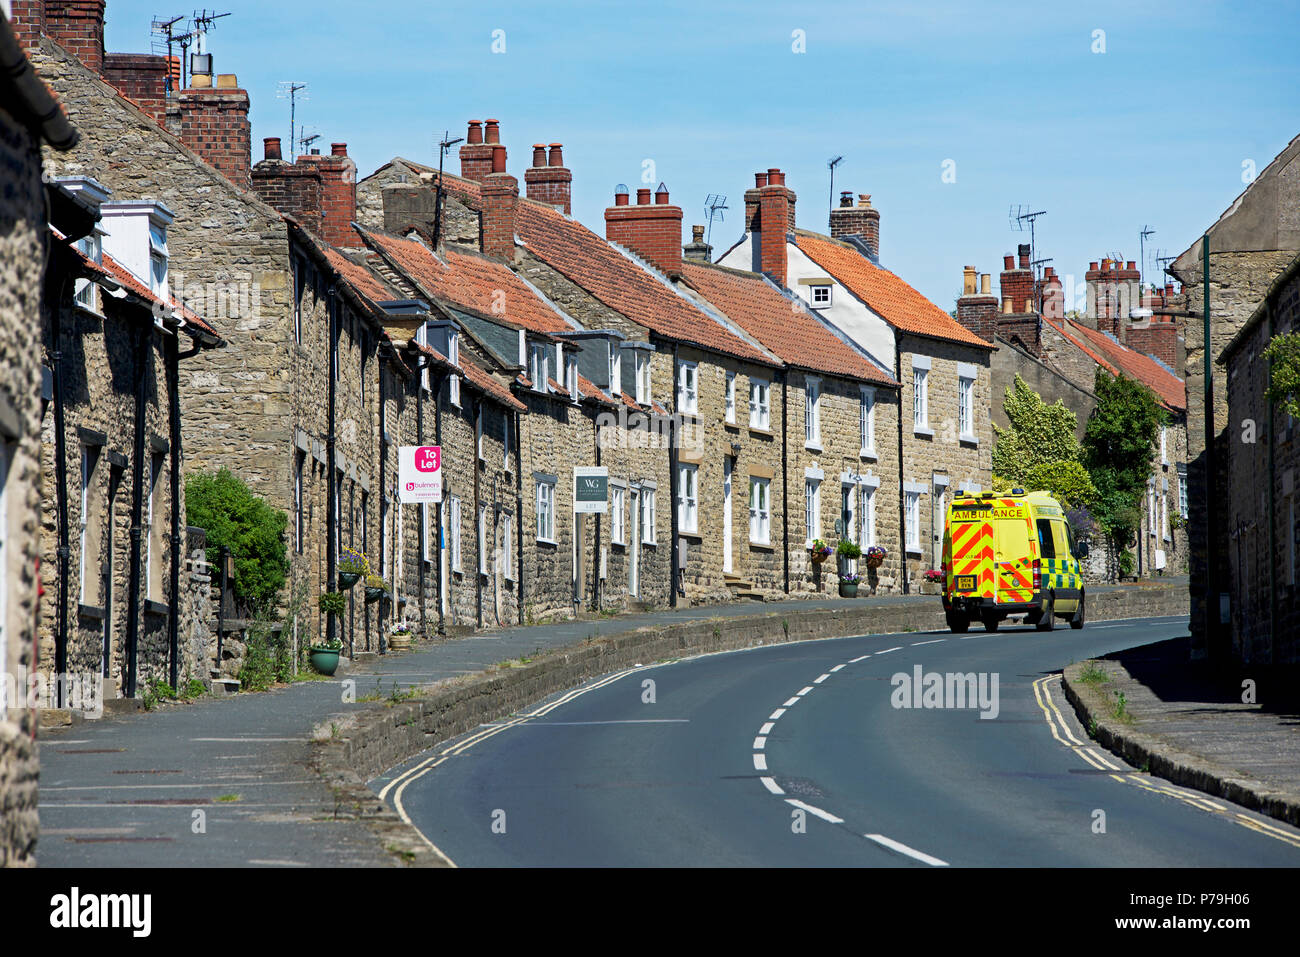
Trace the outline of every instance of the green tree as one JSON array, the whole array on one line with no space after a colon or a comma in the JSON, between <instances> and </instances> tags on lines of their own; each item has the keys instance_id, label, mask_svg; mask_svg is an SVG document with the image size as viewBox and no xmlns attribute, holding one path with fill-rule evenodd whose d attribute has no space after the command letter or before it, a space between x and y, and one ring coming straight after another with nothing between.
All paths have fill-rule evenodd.
<instances>
[{"instance_id":1,"label":"green tree","mask_svg":"<svg viewBox=\"0 0 1300 957\"><path fill-rule=\"evenodd\" d=\"M209 562L217 564L222 546L230 548L234 561L234 590L237 597L256 612L267 612L273 607L289 571L285 538L288 517L285 512L272 508L229 470L222 469L215 475L201 475L190 478L186 484L186 515L188 524L206 529L207 537L207 555Z\"/></svg>"},{"instance_id":2,"label":"green tree","mask_svg":"<svg viewBox=\"0 0 1300 957\"><path fill-rule=\"evenodd\" d=\"M1097 491L1088 472L1080 461L1063 460L1038 464L1029 468L1025 482L1029 488L1047 491L1066 508L1088 507L1096 499Z\"/></svg>"},{"instance_id":3,"label":"green tree","mask_svg":"<svg viewBox=\"0 0 1300 957\"><path fill-rule=\"evenodd\" d=\"M1142 499L1151 470L1159 428L1169 420L1150 388L1122 375L1113 376L1100 367L1096 371L1094 390L1098 402L1087 423L1083 444L1083 462L1096 489L1096 497L1091 508L1093 516L1118 549L1123 549L1134 536L1140 524Z\"/></svg>"},{"instance_id":4,"label":"green tree","mask_svg":"<svg viewBox=\"0 0 1300 957\"><path fill-rule=\"evenodd\" d=\"M1011 485L1038 485L1031 477L1031 469L1054 463L1078 462L1081 449L1075 435L1078 423L1076 414L1059 400L1049 405L1016 374L1011 386L1005 390L1004 411L1009 423L1006 429L993 424L995 442L992 454L992 472Z\"/></svg>"},{"instance_id":5,"label":"green tree","mask_svg":"<svg viewBox=\"0 0 1300 957\"><path fill-rule=\"evenodd\" d=\"M1270 380L1266 395L1268 399L1276 404L1280 410L1294 417L1300 418L1300 332L1274 335L1262 354L1270 362Z\"/></svg>"}]
</instances>

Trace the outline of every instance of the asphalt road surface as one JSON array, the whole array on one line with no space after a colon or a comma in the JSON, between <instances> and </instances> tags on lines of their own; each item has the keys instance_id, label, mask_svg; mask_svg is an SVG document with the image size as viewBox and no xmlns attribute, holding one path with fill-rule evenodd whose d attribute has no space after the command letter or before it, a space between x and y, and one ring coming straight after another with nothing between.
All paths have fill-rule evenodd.
<instances>
[{"instance_id":1,"label":"asphalt road surface","mask_svg":"<svg viewBox=\"0 0 1300 957\"><path fill-rule=\"evenodd\" d=\"M1186 633L1185 618L1100 623L1045 634L1020 625L989 634L910 633L787 644L644 666L604 678L431 750L370 782L442 853L459 866L1300 866L1300 830L1133 769L1089 740L1063 696L1058 671L1072 662ZM975 674L975 695L961 699L967 683L929 677ZM920 668L920 689L905 686L899 674L912 681Z\"/></svg>"}]
</instances>

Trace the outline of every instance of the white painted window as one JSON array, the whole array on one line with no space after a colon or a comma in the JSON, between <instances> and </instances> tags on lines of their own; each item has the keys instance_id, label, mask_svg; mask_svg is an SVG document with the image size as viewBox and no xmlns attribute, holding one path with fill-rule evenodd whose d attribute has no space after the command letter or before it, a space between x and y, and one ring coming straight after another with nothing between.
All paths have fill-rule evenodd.
<instances>
[{"instance_id":1,"label":"white painted window","mask_svg":"<svg viewBox=\"0 0 1300 957\"><path fill-rule=\"evenodd\" d=\"M461 406L460 381L460 376L454 373L448 376L448 397L450 402L457 407ZM458 333L456 329L448 329L448 359L454 366L459 366L459 356Z\"/></svg>"},{"instance_id":2,"label":"white painted window","mask_svg":"<svg viewBox=\"0 0 1300 957\"><path fill-rule=\"evenodd\" d=\"M515 580L513 553L514 542L513 537L513 514L503 511L500 526L502 559L504 567L502 576L507 580Z\"/></svg>"},{"instance_id":3,"label":"white painted window","mask_svg":"<svg viewBox=\"0 0 1300 957\"><path fill-rule=\"evenodd\" d=\"M805 383L805 443L807 447L821 448L820 420L820 410L821 380L813 377L807 377Z\"/></svg>"},{"instance_id":4,"label":"white painted window","mask_svg":"<svg viewBox=\"0 0 1300 957\"><path fill-rule=\"evenodd\" d=\"M480 574L485 575L489 574L488 547L487 510L485 505L480 505L478 511L478 564Z\"/></svg>"},{"instance_id":5,"label":"white painted window","mask_svg":"<svg viewBox=\"0 0 1300 957\"><path fill-rule=\"evenodd\" d=\"M428 503L420 503L420 517L423 541L423 561L432 562L435 545L431 531L430 514L430 507Z\"/></svg>"},{"instance_id":6,"label":"white painted window","mask_svg":"<svg viewBox=\"0 0 1300 957\"><path fill-rule=\"evenodd\" d=\"M1168 464L1167 449L1167 427L1161 425L1159 433L1160 459L1162 464Z\"/></svg>"},{"instance_id":7,"label":"white painted window","mask_svg":"<svg viewBox=\"0 0 1300 957\"><path fill-rule=\"evenodd\" d=\"M611 342L609 346L609 390L612 395L617 395L621 390L621 358L620 351L616 343Z\"/></svg>"},{"instance_id":8,"label":"white painted window","mask_svg":"<svg viewBox=\"0 0 1300 957\"><path fill-rule=\"evenodd\" d=\"M449 502L450 546L450 567L453 572L460 572L462 568L461 556L462 552L461 541L462 525L461 500L457 497L451 497ZM429 540L426 532L426 548Z\"/></svg>"},{"instance_id":9,"label":"white painted window","mask_svg":"<svg viewBox=\"0 0 1300 957\"><path fill-rule=\"evenodd\" d=\"M814 539L820 538L820 495L821 481L809 477L805 483L805 515L806 541L809 546Z\"/></svg>"},{"instance_id":10,"label":"white painted window","mask_svg":"<svg viewBox=\"0 0 1300 957\"><path fill-rule=\"evenodd\" d=\"M652 402L651 377L651 356L648 352L637 349L635 359L635 401L642 405L648 405Z\"/></svg>"},{"instance_id":11,"label":"white painted window","mask_svg":"<svg viewBox=\"0 0 1300 957\"><path fill-rule=\"evenodd\" d=\"M928 369L913 369L913 396L914 430L928 429Z\"/></svg>"},{"instance_id":12,"label":"white painted window","mask_svg":"<svg viewBox=\"0 0 1300 957\"><path fill-rule=\"evenodd\" d=\"M1160 496L1160 522L1161 534L1164 541L1170 541L1171 537L1169 528L1167 511L1168 507L1168 496L1162 492Z\"/></svg>"},{"instance_id":13,"label":"white painted window","mask_svg":"<svg viewBox=\"0 0 1300 957\"><path fill-rule=\"evenodd\" d=\"M1178 479L1179 511L1181 518L1186 519L1189 517L1188 501L1188 493L1187 478L1185 474L1179 474Z\"/></svg>"},{"instance_id":14,"label":"white painted window","mask_svg":"<svg viewBox=\"0 0 1300 957\"><path fill-rule=\"evenodd\" d=\"M656 544L656 530L655 526L656 514L656 489L643 487L640 496L640 525L643 544Z\"/></svg>"},{"instance_id":15,"label":"white painted window","mask_svg":"<svg viewBox=\"0 0 1300 957\"><path fill-rule=\"evenodd\" d=\"M151 222L149 226L150 258L150 288L153 293L163 297L167 296L168 258L167 227L163 223Z\"/></svg>"},{"instance_id":16,"label":"white painted window","mask_svg":"<svg viewBox=\"0 0 1300 957\"><path fill-rule=\"evenodd\" d=\"M511 413L508 411L502 411L503 433L503 470L508 471L512 470L512 431L513 425Z\"/></svg>"},{"instance_id":17,"label":"white painted window","mask_svg":"<svg viewBox=\"0 0 1300 957\"><path fill-rule=\"evenodd\" d=\"M553 543L555 539L555 493L556 487L554 483L539 480L536 485L536 536L539 540Z\"/></svg>"},{"instance_id":18,"label":"white painted window","mask_svg":"<svg viewBox=\"0 0 1300 957\"><path fill-rule=\"evenodd\" d=\"M625 544L626 534L626 491L625 487L611 483L610 488L611 499L610 504L610 525L611 543L616 544Z\"/></svg>"},{"instance_id":19,"label":"white painted window","mask_svg":"<svg viewBox=\"0 0 1300 957\"><path fill-rule=\"evenodd\" d=\"M102 242L98 231L94 231L88 236L84 237L76 242L76 248L91 261L97 264L102 264ZM96 305L95 292L95 284L89 279L80 278L75 281L74 292L74 298L77 304L93 311Z\"/></svg>"},{"instance_id":20,"label":"white painted window","mask_svg":"<svg viewBox=\"0 0 1300 957\"><path fill-rule=\"evenodd\" d=\"M750 520L750 542L757 544L770 544L771 526L771 508L770 495L771 479L751 475L749 500Z\"/></svg>"},{"instance_id":21,"label":"white painted window","mask_svg":"<svg viewBox=\"0 0 1300 957\"><path fill-rule=\"evenodd\" d=\"M863 385L858 408L858 430L862 444L859 455L875 457L876 453L876 390Z\"/></svg>"},{"instance_id":22,"label":"white painted window","mask_svg":"<svg viewBox=\"0 0 1300 957\"><path fill-rule=\"evenodd\" d=\"M919 503L920 493L913 491L905 492L906 543L909 549L920 550L920 508Z\"/></svg>"},{"instance_id":23,"label":"white painted window","mask_svg":"<svg viewBox=\"0 0 1300 957\"><path fill-rule=\"evenodd\" d=\"M160 454L152 454L150 458L150 473L147 488L147 497L144 534L147 544L146 579L146 594L149 599L161 601L163 597L162 580L162 562L164 547L163 530L166 522L159 521L155 513L156 504L160 488L159 484L164 471L165 457Z\"/></svg>"},{"instance_id":24,"label":"white painted window","mask_svg":"<svg viewBox=\"0 0 1300 957\"><path fill-rule=\"evenodd\" d=\"M1147 493L1148 517L1147 526L1149 535L1155 536L1156 532L1157 509L1156 500L1156 491L1152 482L1149 482Z\"/></svg>"},{"instance_id":25,"label":"white painted window","mask_svg":"<svg viewBox=\"0 0 1300 957\"><path fill-rule=\"evenodd\" d=\"M749 424L750 428L770 430L770 384L763 380L750 378L749 411Z\"/></svg>"},{"instance_id":26,"label":"white painted window","mask_svg":"<svg viewBox=\"0 0 1300 957\"><path fill-rule=\"evenodd\" d=\"M482 403L480 402L476 411L475 420L476 448L479 461L485 461L484 431L483 412Z\"/></svg>"},{"instance_id":27,"label":"white painted window","mask_svg":"<svg viewBox=\"0 0 1300 957\"><path fill-rule=\"evenodd\" d=\"M810 302L813 307L818 308L824 308L830 306L832 302L832 286L829 284L810 285Z\"/></svg>"},{"instance_id":28,"label":"white painted window","mask_svg":"<svg viewBox=\"0 0 1300 957\"><path fill-rule=\"evenodd\" d=\"M572 402L577 403L580 398L578 390L578 374L577 370L578 366L576 356L574 357L566 357L565 366L565 388L568 392Z\"/></svg>"},{"instance_id":29,"label":"white painted window","mask_svg":"<svg viewBox=\"0 0 1300 957\"><path fill-rule=\"evenodd\" d=\"M90 513L96 498L94 485L95 469L99 455L99 448L90 446L82 446L82 472L80 514L80 563L81 603L91 605L97 600L99 583L97 579L99 561L97 536L93 534L95 524Z\"/></svg>"},{"instance_id":30,"label":"white painted window","mask_svg":"<svg viewBox=\"0 0 1300 957\"><path fill-rule=\"evenodd\" d=\"M736 371L727 370L726 375L725 400L726 401L725 412L725 418L726 422L735 424L736 420Z\"/></svg>"},{"instance_id":31,"label":"white painted window","mask_svg":"<svg viewBox=\"0 0 1300 957\"><path fill-rule=\"evenodd\" d=\"M679 366L679 376L677 398L677 411L683 414L698 414L698 369L696 363L690 362L682 362Z\"/></svg>"},{"instance_id":32,"label":"white painted window","mask_svg":"<svg viewBox=\"0 0 1300 957\"><path fill-rule=\"evenodd\" d=\"M974 439L974 408L973 404L974 380L960 375L959 380L958 406L959 416L959 433L961 439Z\"/></svg>"},{"instance_id":33,"label":"white painted window","mask_svg":"<svg viewBox=\"0 0 1300 957\"><path fill-rule=\"evenodd\" d=\"M549 378L549 356L543 344L533 343L530 348L529 378L535 391L544 393L548 391L547 382Z\"/></svg>"},{"instance_id":34,"label":"white painted window","mask_svg":"<svg viewBox=\"0 0 1300 957\"><path fill-rule=\"evenodd\" d=\"M876 487L864 485L860 487L862 503L861 510L861 522L862 530L859 545L864 548L876 544Z\"/></svg>"},{"instance_id":35,"label":"white painted window","mask_svg":"<svg viewBox=\"0 0 1300 957\"><path fill-rule=\"evenodd\" d=\"M698 465L682 464L678 466L678 519L680 531L694 533L698 531Z\"/></svg>"}]
</instances>

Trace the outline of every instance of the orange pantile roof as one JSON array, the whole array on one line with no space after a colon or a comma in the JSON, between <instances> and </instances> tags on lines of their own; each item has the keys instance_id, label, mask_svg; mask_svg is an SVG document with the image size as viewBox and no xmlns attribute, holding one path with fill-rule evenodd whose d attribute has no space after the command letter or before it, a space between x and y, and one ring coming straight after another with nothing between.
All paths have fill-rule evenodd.
<instances>
[{"instance_id":1,"label":"orange pantile roof","mask_svg":"<svg viewBox=\"0 0 1300 957\"><path fill-rule=\"evenodd\" d=\"M341 279L348 283L358 294L372 304L401 298L368 269L344 256L334 247L321 243L320 248L327 261Z\"/></svg>"},{"instance_id":2,"label":"orange pantile roof","mask_svg":"<svg viewBox=\"0 0 1300 957\"><path fill-rule=\"evenodd\" d=\"M518 411L526 411L526 406L512 395L506 386L486 371L472 363L455 364L440 352L427 345L410 340L409 346L431 357L444 367L462 374L469 383L501 404Z\"/></svg>"},{"instance_id":3,"label":"orange pantile roof","mask_svg":"<svg viewBox=\"0 0 1300 957\"><path fill-rule=\"evenodd\" d=\"M683 266L684 277L704 298L785 362L793 366L895 387L897 383L803 308L801 304L792 302L761 275L687 261Z\"/></svg>"},{"instance_id":4,"label":"orange pantile roof","mask_svg":"<svg viewBox=\"0 0 1300 957\"><path fill-rule=\"evenodd\" d=\"M504 264L481 256L444 247L441 260L417 240L398 238L367 230L360 230L363 238L393 263L405 275L432 296L482 315L512 323L530 330L549 333L574 331L574 327Z\"/></svg>"},{"instance_id":5,"label":"orange pantile roof","mask_svg":"<svg viewBox=\"0 0 1300 957\"><path fill-rule=\"evenodd\" d=\"M1113 373L1117 371L1151 389L1162 403L1171 410L1181 412L1187 409L1185 382L1151 357L1121 344L1104 333L1081 324L1064 319L1065 329L1053 323L1053 327L1084 346L1086 352L1096 358L1099 353L1103 365Z\"/></svg>"},{"instance_id":6,"label":"orange pantile roof","mask_svg":"<svg viewBox=\"0 0 1300 957\"><path fill-rule=\"evenodd\" d=\"M769 366L776 366L780 363L731 332L594 233L550 206L522 199L517 204L516 231L528 249L566 277L627 318L665 338Z\"/></svg>"},{"instance_id":7,"label":"orange pantile roof","mask_svg":"<svg viewBox=\"0 0 1300 957\"><path fill-rule=\"evenodd\" d=\"M994 346L960 324L951 316L893 273L875 265L857 250L847 244L818 235L796 231L795 242L800 249L892 326L905 333L946 340L989 350Z\"/></svg>"}]
</instances>

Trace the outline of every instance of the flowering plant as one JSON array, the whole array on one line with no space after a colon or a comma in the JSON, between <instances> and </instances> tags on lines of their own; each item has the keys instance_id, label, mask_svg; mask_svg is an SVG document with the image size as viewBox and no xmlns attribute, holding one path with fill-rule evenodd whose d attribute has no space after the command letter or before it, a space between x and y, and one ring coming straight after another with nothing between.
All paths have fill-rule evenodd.
<instances>
[{"instance_id":1,"label":"flowering plant","mask_svg":"<svg viewBox=\"0 0 1300 957\"><path fill-rule=\"evenodd\" d=\"M355 574L364 577L369 574L369 567L368 560L364 554L357 550L345 545L341 550L338 567L341 572Z\"/></svg>"},{"instance_id":2,"label":"flowering plant","mask_svg":"<svg viewBox=\"0 0 1300 957\"><path fill-rule=\"evenodd\" d=\"M943 581L945 577L944 572L938 569L931 569L924 572L924 577L928 582L939 583Z\"/></svg>"},{"instance_id":3,"label":"flowering plant","mask_svg":"<svg viewBox=\"0 0 1300 957\"><path fill-rule=\"evenodd\" d=\"M887 554L886 548L878 545L872 545L867 548L864 554L869 566L875 567L882 563Z\"/></svg>"},{"instance_id":4,"label":"flowering plant","mask_svg":"<svg viewBox=\"0 0 1300 957\"><path fill-rule=\"evenodd\" d=\"M839 575L839 581L843 584L857 584L860 582L861 578L860 574L852 572L847 573L843 573Z\"/></svg>"},{"instance_id":5,"label":"flowering plant","mask_svg":"<svg viewBox=\"0 0 1300 957\"><path fill-rule=\"evenodd\" d=\"M826 559L834 550L831 546L819 538L812 541L810 547L810 551L814 558Z\"/></svg>"}]
</instances>

